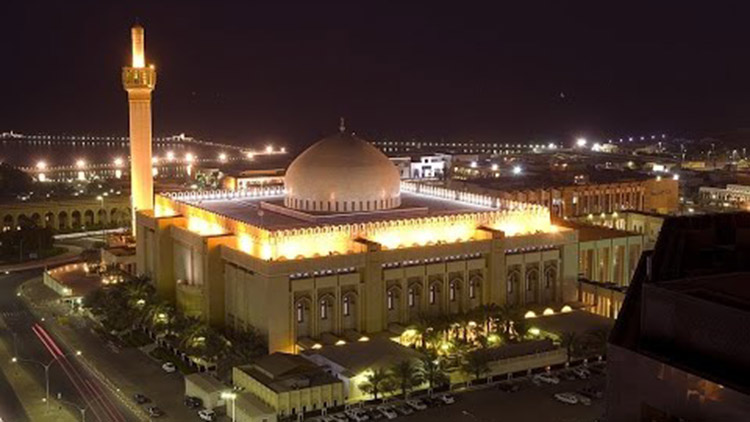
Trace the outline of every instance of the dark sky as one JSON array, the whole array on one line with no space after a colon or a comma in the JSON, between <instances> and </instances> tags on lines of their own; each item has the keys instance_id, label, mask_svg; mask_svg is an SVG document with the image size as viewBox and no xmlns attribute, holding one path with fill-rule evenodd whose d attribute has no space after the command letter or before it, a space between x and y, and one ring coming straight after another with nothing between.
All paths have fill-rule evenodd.
<instances>
[{"instance_id":1,"label":"dark sky","mask_svg":"<svg viewBox=\"0 0 750 422\"><path fill-rule=\"evenodd\" d=\"M120 81L120 67L129 61L129 28L137 16L146 29L147 60L156 64L159 75L154 104L155 134L187 133L210 139L245 144L270 140L300 146L336 129L339 115L346 116L349 128L367 137L516 141L566 139L576 136L618 136L654 133L689 134L750 126L750 26L742 6L718 8L711 2L700 2L705 8L692 8L685 2L638 9L615 7L611 1L570 7L566 2L453 2L361 1L332 2L148 1L65 1L43 2L24 0L0 5L2 41L0 131L61 133L126 134L127 107Z\"/></svg>"}]
</instances>

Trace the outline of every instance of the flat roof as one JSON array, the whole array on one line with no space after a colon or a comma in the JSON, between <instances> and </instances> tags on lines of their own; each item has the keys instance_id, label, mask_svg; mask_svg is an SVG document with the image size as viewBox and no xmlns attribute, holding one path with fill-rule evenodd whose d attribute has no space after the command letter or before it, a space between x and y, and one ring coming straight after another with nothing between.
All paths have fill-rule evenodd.
<instances>
[{"instance_id":1,"label":"flat roof","mask_svg":"<svg viewBox=\"0 0 750 422\"><path fill-rule=\"evenodd\" d=\"M211 212L216 214L270 230L279 230L295 228L313 227L328 224L351 224L409 218L416 216L437 216L476 212L492 211L493 208L407 192L401 192L401 207L391 210L348 213L329 213L301 212L313 216L325 215L327 219L319 221L309 221L301 218L297 218L290 214L283 214L267 208L262 208L263 202L278 206L283 206L283 195L253 198L209 199L178 199L176 200Z\"/></svg>"},{"instance_id":2,"label":"flat roof","mask_svg":"<svg viewBox=\"0 0 750 422\"><path fill-rule=\"evenodd\" d=\"M506 192L551 188L574 187L584 187L592 185L641 182L654 177L634 171L600 170L587 169L578 171L573 170L559 171L536 171L530 170L521 177L507 176L496 178L474 179L461 182L471 185ZM575 177L580 175L587 176L588 180L582 183L576 183Z\"/></svg>"},{"instance_id":3,"label":"flat roof","mask_svg":"<svg viewBox=\"0 0 750 422\"><path fill-rule=\"evenodd\" d=\"M421 355L413 349L401 345L381 334L373 337L367 342L351 342L338 346L325 346L320 349L311 349L302 353L310 356L319 355L332 362L344 368L349 376L354 376L369 368L386 368L407 359L418 359Z\"/></svg>"},{"instance_id":4,"label":"flat roof","mask_svg":"<svg viewBox=\"0 0 750 422\"><path fill-rule=\"evenodd\" d=\"M625 237L638 236L642 234L626 231L600 226L591 225L563 220L556 220L555 223L559 225L577 230L579 234L579 242L593 241Z\"/></svg>"},{"instance_id":5,"label":"flat roof","mask_svg":"<svg viewBox=\"0 0 750 422\"><path fill-rule=\"evenodd\" d=\"M341 381L312 362L300 356L278 352L262 357L248 365L243 365L236 368L274 391L278 393L289 391L301 388L308 388L321 385L334 384Z\"/></svg>"},{"instance_id":6,"label":"flat roof","mask_svg":"<svg viewBox=\"0 0 750 422\"><path fill-rule=\"evenodd\" d=\"M744 272L739 273L734 273L671 281L658 284L657 287L677 292L708 301L741 310L746 311L750 311L750 289L747 288L750 281L750 273Z\"/></svg>"}]
</instances>

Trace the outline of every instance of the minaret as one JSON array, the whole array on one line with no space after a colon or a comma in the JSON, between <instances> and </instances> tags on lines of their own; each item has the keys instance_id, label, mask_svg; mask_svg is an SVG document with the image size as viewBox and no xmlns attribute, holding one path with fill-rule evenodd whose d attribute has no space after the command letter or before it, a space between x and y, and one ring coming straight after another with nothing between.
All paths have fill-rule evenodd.
<instances>
[{"instance_id":1,"label":"minaret","mask_svg":"<svg viewBox=\"0 0 750 422\"><path fill-rule=\"evenodd\" d=\"M145 61L144 28L137 23L131 28L132 44L132 66L124 67L122 73L123 87L128 92L131 172L131 201L133 234L135 237L136 217L136 211L153 209L152 143L151 93L155 87L156 79L156 72L153 65L147 67Z\"/></svg>"}]
</instances>

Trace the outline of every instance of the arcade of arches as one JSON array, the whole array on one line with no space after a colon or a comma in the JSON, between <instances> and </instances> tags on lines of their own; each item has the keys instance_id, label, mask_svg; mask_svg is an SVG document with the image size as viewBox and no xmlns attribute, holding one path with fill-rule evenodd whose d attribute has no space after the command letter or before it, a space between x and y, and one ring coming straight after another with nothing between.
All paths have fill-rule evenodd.
<instances>
[{"instance_id":1,"label":"arcade of arches","mask_svg":"<svg viewBox=\"0 0 750 422\"><path fill-rule=\"evenodd\" d=\"M128 196L113 196L106 198L103 202L92 198L59 200L61 201L17 203L5 205L1 214L2 229L6 230L20 226L25 222L34 224L39 227L50 227L56 230L64 231L81 229L87 226L111 226L116 227L129 225L131 213Z\"/></svg>"}]
</instances>

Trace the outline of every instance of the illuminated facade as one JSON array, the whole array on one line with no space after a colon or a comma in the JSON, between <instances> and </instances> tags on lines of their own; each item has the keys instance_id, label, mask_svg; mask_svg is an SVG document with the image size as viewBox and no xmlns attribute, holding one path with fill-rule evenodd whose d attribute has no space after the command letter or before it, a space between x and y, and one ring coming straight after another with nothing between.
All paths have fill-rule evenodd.
<instances>
[{"instance_id":1,"label":"illuminated facade","mask_svg":"<svg viewBox=\"0 0 750 422\"><path fill-rule=\"evenodd\" d=\"M144 28L137 24L131 29L132 43L132 66L122 68L122 78L123 86L128 94L130 123L129 122L130 143L132 209L134 214L140 210L153 210L152 142L151 93L155 87L156 81L156 72L153 66L146 66L145 59L145 45ZM133 234L137 234L136 229Z\"/></svg>"},{"instance_id":2,"label":"illuminated facade","mask_svg":"<svg viewBox=\"0 0 750 422\"><path fill-rule=\"evenodd\" d=\"M304 168L321 164L314 160L297 169L301 174L323 173L328 180L343 179L351 183L329 185L328 197L337 198L333 206L319 202L295 207L289 199L311 198L306 190L312 189L318 199L326 185L314 185L315 180L286 180L286 187L270 187L247 190L179 193L157 196L154 209L137 213L138 272L152 277L161 296L173 299L181 310L206 319L212 324L237 329L254 326L268 336L270 351L292 352L358 340L367 334L402 328L419 315L457 313L485 304L515 304L529 308L575 301L578 266L577 230L551 225L549 209L540 205L524 204L481 195L406 182L392 185L390 169L381 167L382 160L366 164L368 177L354 177L348 150L361 148L356 145L328 155L325 168ZM349 142L365 142L340 133Z\"/></svg>"}]
</instances>

